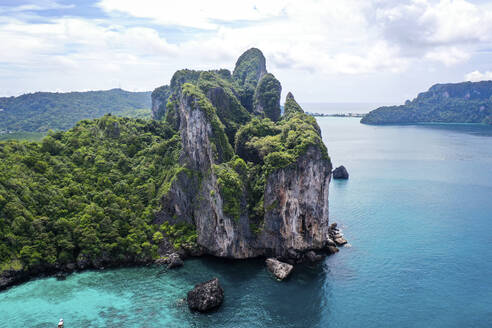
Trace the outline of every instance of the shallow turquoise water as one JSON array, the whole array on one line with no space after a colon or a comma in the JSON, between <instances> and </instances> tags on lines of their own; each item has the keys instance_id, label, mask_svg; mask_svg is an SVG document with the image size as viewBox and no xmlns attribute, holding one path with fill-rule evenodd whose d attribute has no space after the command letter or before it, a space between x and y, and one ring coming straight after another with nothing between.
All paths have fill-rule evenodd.
<instances>
[{"instance_id":1,"label":"shallow turquoise water","mask_svg":"<svg viewBox=\"0 0 492 328\"><path fill-rule=\"evenodd\" d=\"M470 125L374 126L360 125L357 119L337 118L319 118L319 122L334 165L344 164L351 175L349 181L333 181L330 192L331 219L340 223L352 247L343 249L320 265L312 267L297 267L289 281L278 283L271 278L260 260L232 262L212 258L186 261L184 268L169 272L158 268L134 268L73 274L62 282L52 278L35 280L0 293L0 327L54 327L61 316L65 319L66 327L380 327L491 327L492 318L492 128ZM191 314L181 300L194 283L218 276L226 292L225 304L216 313L205 315Z\"/></svg>"}]
</instances>

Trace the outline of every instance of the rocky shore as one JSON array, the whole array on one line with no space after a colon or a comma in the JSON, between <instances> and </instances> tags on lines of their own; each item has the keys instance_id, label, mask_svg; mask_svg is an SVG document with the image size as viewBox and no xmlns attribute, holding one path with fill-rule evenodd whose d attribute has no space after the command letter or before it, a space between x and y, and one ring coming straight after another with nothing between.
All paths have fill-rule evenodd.
<instances>
[{"instance_id":1,"label":"rocky shore","mask_svg":"<svg viewBox=\"0 0 492 328\"><path fill-rule=\"evenodd\" d=\"M145 266L153 265L166 266L167 269L174 269L185 265L186 259L206 255L202 248L181 249L177 252L168 245L161 252L161 256L157 259L148 259L137 261L128 261L120 262L112 261L108 258L97 261L80 261L63 265L43 266L31 271L21 270L6 270L0 273L0 291L7 289L10 287L26 282L32 279L47 277L55 277L59 280L63 280L72 273L88 270L100 270L126 267ZM332 223L329 228L328 233L328 237L324 248L315 250L309 250L302 252L291 250L288 252L288 256L266 259L266 267L280 280L285 279L291 272L296 264L319 262L327 256L339 252L338 246L342 246L348 243L339 229L336 223Z\"/></svg>"}]
</instances>

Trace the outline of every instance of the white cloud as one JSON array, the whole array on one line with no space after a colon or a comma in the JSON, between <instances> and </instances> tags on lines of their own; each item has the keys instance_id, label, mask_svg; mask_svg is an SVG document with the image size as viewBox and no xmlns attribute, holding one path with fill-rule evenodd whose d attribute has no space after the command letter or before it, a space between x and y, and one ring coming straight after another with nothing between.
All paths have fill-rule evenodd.
<instances>
[{"instance_id":1,"label":"white cloud","mask_svg":"<svg viewBox=\"0 0 492 328\"><path fill-rule=\"evenodd\" d=\"M234 1L220 0L185 0L175 1L149 0L101 0L96 4L110 17L97 19L66 17L36 19L12 12L32 11L61 6L56 1L48 0L34 4L10 8L10 13L0 17L0 74L17 76L18 89L29 88L36 73L47 76L43 89L62 84L66 89L88 84L97 88L112 87L116 81L131 89L151 89L157 85L167 82L175 70L186 67L200 69L220 67L233 68L234 61L241 52L252 46L261 48L267 57L270 70L274 73L288 71L324 76L379 76L399 75L424 65L429 72L466 64L478 50L492 48L492 7L481 7L465 0L412 0L404 1L382 0L303 0ZM5 90L13 83L0 81L0 89ZM471 67L460 73L460 77L476 68Z\"/></svg>"},{"instance_id":2,"label":"white cloud","mask_svg":"<svg viewBox=\"0 0 492 328\"><path fill-rule=\"evenodd\" d=\"M468 60L471 56L470 53L464 50L457 47L441 47L430 50L426 53L425 58L433 61L437 61L442 63L447 66L451 66L460 62Z\"/></svg>"},{"instance_id":3,"label":"white cloud","mask_svg":"<svg viewBox=\"0 0 492 328\"><path fill-rule=\"evenodd\" d=\"M16 12L29 11L39 11L57 9L66 9L76 7L72 4L68 5L63 5L51 0L39 0L34 4L27 4L11 7L4 6L0 6L0 13Z\"/></svg>"},{"instance_id":4,"label":"white cloud","mask_svg":"<svg viewBox=\"0 0 492 328\"><path fill-rule=\"evenodd\" d=\"M401 2L388 0L356 0L334 1L304 0L270 1L184 0L176 2L153 0L101 0L98 5L109 13L123 13L134 17L151 19L155 23L167 26L190 27L216 31L215 35L199 42L190 42L183 48L188 49L190 45L207 48L206 43L214 43L217 49L244 49L246 45L262 45L280 67L289 67L340 73L363 74L381 71L400 72L412 61L429 60L450 66L468 60L475 45L492 41L492 11L484 9L464 0L413 0ZM236 23L253 20L256 24L226 24L222 23Z\"/></svg>"},{"instance_id":5,"label":"white cloud","mask_svg":"<svg viewBox=\"0 0 492 328\"><path fill-rule=\"evenodd\" d=\"M175 25L205 29L218 29L220 22L249 21L256 21L267 18L281 15L286 3L280 0L257 1L249 0L236 1L224 0L216 0L208 1L198 0L176 1L146 0L102 0L97 5L108 13L116 12L123 13L136 17L152 19L154 22L165 25Z\"/></svg>"},{"instance_id":6,"label":"white cloud","mask_svg":"<svg viewBox=\"0 0 492 328\"><path fill-rule=\"evenodd\" d=\"M469 73L465 75L465 80L468 81L475 82L487 80L492 80L492 71L487 71L483 72L483 73L477 70L474 71Z\"/></svg>"}]
</instances>

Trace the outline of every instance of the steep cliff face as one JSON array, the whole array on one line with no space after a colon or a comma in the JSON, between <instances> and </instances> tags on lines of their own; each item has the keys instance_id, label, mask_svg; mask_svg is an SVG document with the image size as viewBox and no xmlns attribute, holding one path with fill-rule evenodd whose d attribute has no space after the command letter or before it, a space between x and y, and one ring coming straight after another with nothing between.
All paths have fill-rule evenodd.
<instances>
[{"instance_id":1,"label":"steep cliff face","mask_svg":"<svg viewBox=\"0 0 492 328\"><path fill-rule=\"evenodd\" d=\"M168 222L172 224L181 222L194 223L198 234L198 243L208 253L216 256L234 258L244 258L260 256L285 256L325 247L328 236L328 190L331 174L331 163L315 120L299 110L288 117L280 118L280 110L275 120L258 118L249 113L240 99L244 89L237 79L222 71L192 72L193 80L180 73L181 82L172 82L174 91L167 105L166 119L180 131L182 146L179 165L169 179L169 188L162 199L162 210L156 216L156 223ZM271 88L263 87L264 100L271 103L278 102L280 83L274 83ZM260 69L247 73L261 81L263 71L260 60ZM273 94L273 100L266 95Z\"/></svg>"},{"instance_id":2,"label":"steep cliff face","mask_svg":"<svg viewBox=\"0 0 492 328\"><path fill-rule=\"evenodd\" d=\"M155 89L151 95L151 103L152 117L157 120L159 120L163 118L165 114L166 105L170 94L170 90L169 86L165 85Z\"/></svg>"},{"instance_id":3,"label":"steep cliff face","mask_svg":"<svg viewBox=\"0 0 492 328\"><path fill-rule=\"evenodd\" d=\"M329 228L329 212L328 205L329 185L331 177L331 164L324 159L320 151L314 147L310 147L303 156L299 158L295 164L283 169L277 170L268 176L265 188L265 221L263 231L260 237L262 246L269 255L288 256L288 250L304 251L324 248Z\"/></svg>"}]
</instances>

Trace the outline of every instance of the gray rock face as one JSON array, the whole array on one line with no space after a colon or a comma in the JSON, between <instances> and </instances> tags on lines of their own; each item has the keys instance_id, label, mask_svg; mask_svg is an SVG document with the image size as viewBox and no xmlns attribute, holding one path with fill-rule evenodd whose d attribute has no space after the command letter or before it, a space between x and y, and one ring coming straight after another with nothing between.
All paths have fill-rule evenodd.
<instances>
[{"instance_id":1,"label":"gray rock face","mask_svg":"<svg viewBox=\"0 0 492 328\"><path fill-rule=\"evenodd\" d=\"M282 88L280 82L270 73L263 76L259 81L256 89L254 95L254 107L253 111L255 115L257 115L269 118L274 122L279 120L281 111L280 106L280 97Z\"/></svg>"},{"instance_id":2,"label":"gray rock face","mask_svg":"<svg viewBox=\"0 0 492 328\"><path fill-rule=\"evenodd\" d=\"M154 119L159 120L163 118L165 114L167 101L170 94L170 90L169 86L165 85L157 88L152 92L151 96L151 100L152 104L151 103L152 116Z\"/></svg>"},{"instance_id":3,"label":"gray rock face","mask_svg":"<svg viewBox=\"0 0 492 328\"><path fill-rule=\"evenodd\" d=\"M222 304L224 297L224 292L221 286L220 286L218 278L211 279L212 280L196 285L194 289L188 292L187 296L187 300L190 310L194 311L203 312L207 312L217 308Z\"/></svg>"},{"instance_id":4,"label":"gray rock face","mask_svg":"<svg viewBox=\"0 0 492 328\"><path fill-rule=\"evenodd\" d=\"M266 260L266 264L268 269L277 279L282 280L283 280L288 277L293 269L293 266L287 263L284 263L274 258L269 258L267 259Z\"/></svg>"},{"instance_id":5,"label":"gray rock face","mask_svg":"<svg viewBox=\"0 0 492 328\"><path fill-rule=\"evenodd\" d=\"M162 100L156 98L152 98L152 106L151 104L152 116L153 118L158 119L163 116L164 113L161 114L163 106L165 106L165 102L164 104Z\"/></svg>"},{"instance_id":6,"label":"gray rock face","mask_svg":"<svg viewBox=\"0 0 492 328\"><path fill-rule=\"evenodd\" d=\"M338 167L334 170L333 171L333 178L336 179L348 179L349 177L348 171L346 169L343 165Z\"/></svg>"},{"instance_id":7,"label":"gray rock face","mask_svg":"<svg viewBox=\"0 0 492 328\"><path fill-rule=\"evenodd\" d=\"M176 253L174 253L169 256L169 262L167 268L170 269L171 269L183 266L183 261L180 256Z\"/></svg>"},{"instance_id":8,"label":"gray rock face","mask_svg":"<svg viewBox=\"0 0 492 328\"><path fill-rule=\"evenodd\" d=\"M328 234L329 224L329 215L328 202L331 165L322 159L321 153L315 147L307 150L306 154L299 158L295 166L278 170L267 177L264 202L266 210L263 230L259 237L260 245L272 252L271 256L287 256L286 251L290 248L300 251L312 249L321 249L325 246Z\"/></svg>"},{"instance_id":9,"label":"gray rock face","mask_svg":"<svg viewBox=\"0 0 492 328\"><path fill-rule=\"evenodd\" d=\"M163 211L157 215L157 223L168 221L172 223L175 217L197 226L198 244L203 247L206 253L220 257L245 258L260 256L285 256L289 248L302 251L310 249L321 249L326 246L328 236L329 220L328 201L331 166L330 162L322 157L322 153L318 148L312 147L291 166L275 171L266 178L264 198L265 210L263 227L261 232L252 233L247 213L242 213L238 220L228 217L223 211L223 200L220 194L216 176L212 168L213 164L220 161L212 150L211 142L215 137L211 124L204 112L196 106L196 101L192 97L181 96L179 104L180 128L183 148L180 162L197 174L191 175L184 172L177 176L163 201ZM242 203L246 202L245 194Z\"/></svg>"},{"instance_id":10,"label":"gray rock face","mask_svg":"<svg viewBox=\"0 0 492 328\"><path fill-rule=\"evenodd\" d=\"M311 262L317 262L322 260L323 258L323 256L317 254L313 251L308 251L305 255L307 259Z\"/></svg>"}]
</instances>

